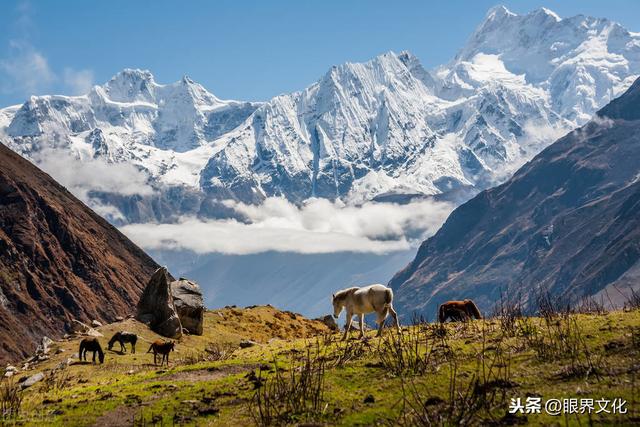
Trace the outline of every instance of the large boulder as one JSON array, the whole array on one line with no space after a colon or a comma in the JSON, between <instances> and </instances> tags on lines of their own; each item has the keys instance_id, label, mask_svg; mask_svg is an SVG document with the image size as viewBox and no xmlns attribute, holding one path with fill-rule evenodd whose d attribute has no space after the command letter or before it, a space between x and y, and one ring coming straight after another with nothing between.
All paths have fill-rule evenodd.
<instances>
[{"instance_id":1,"label":"large boulder","mask_svg":"<svg viewBox=\"0 0 640 427\"><path fill-rule=\"evenodd\" d=\"M204 312L205 310L203 296L198 284L183 278L171 283L171 289L175 307L183 328L187 330L189 334L198 335L203 335Z\"/></svg>"},{"instance_id":2,"label":"large boulder","mask_svg":"<svg viewBox=\"0 0 640 427\"><path fill-rule=\"evenodd\" d=\"M180 338L182 334L182 325L174 304L173 296L171 290L171 284L172 278L165 267L161 267L155 271L148 283L137 305L137 313L136 318L140 321L149 325L152 330L163 336L171 338Z\"/></svg>"}]
</instances>

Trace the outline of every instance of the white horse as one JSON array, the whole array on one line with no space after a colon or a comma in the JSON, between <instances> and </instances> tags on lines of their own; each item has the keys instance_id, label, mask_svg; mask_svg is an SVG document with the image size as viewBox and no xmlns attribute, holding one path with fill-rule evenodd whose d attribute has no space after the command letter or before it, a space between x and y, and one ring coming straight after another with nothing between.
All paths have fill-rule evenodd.
<instances>
[{"instance_id":1,"label":"white horse","mask_svg":"<svg viewBox=\"0 0 640 427\"><path fill-rule=\"evenodd\" d=\"M338 318L343 309L346 309L346 324L343 339L346 339L350 331L353 315L356 314L360 316L360 337L364 337L364 315L373 312L377 312L377 319L376 321L379 325L378 336L381 336L386 317L390 312L394 320L397 329L400 333L400 328L396 312L392 306L393 294L392 289L380 284L375 284L364 287L354 287L342 290L332 295L332 302L334 310L334 318Z\"/></svg>"}]
</instances>

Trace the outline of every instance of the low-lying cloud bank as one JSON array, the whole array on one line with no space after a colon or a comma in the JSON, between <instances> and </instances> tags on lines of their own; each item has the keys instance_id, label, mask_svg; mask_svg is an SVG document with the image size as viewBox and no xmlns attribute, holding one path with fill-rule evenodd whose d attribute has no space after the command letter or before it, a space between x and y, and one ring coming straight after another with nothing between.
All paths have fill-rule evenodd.
<instances>
[{"instance_id":1,"label":"low-lying cloud bank","mask_svg":"<svg viewBox=\"0 0 640 427\"><path fill-rule=\"evenodd\" d=\"M339 202L332 202L325 199L311 199L300 208L281 198L270 198L260 205L249 205L232 202L226 204L247 220L204 220L191 217L184 217L176 223L166 224L132 224L122 227L121 231L142 247L155 250L190 250L200 254L215 253L242 255L272 251L311 254L349 251L355 252L385 253L408 249L437 230L455 206L447 203L422 200L403 205L384 203L366 203L360 206L345 206Z\"/></svg>"}]
</instances>

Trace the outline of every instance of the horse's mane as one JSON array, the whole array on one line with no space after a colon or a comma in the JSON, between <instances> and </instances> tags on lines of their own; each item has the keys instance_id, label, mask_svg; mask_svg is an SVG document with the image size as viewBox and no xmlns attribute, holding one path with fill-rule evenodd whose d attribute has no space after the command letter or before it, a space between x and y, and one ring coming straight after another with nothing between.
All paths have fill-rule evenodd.
<instances>
[{"instance_id":1,"label":"horse's mane","mask_svg":"<svg viewBox=\"0 0 640 427\"><path fill-rule=\"evenodd\" d=\"M339 291L335 293L334 298L334 300L340 300L344 298L350 293L355 291L359 289L358 287L349 287L351 288L344 289Z\"/></svg>"},{"instance_id":2,"label":"horse's mane","mask_svg":"<svg viewBox=\"0 0 640 427\"><path fill-rule=\"evenodd\" d=\"M482 316L478 308L475 303L472 300L468 299L464 301L468 311L477 319L482 319Z\"/></svg>"}]
</instances>

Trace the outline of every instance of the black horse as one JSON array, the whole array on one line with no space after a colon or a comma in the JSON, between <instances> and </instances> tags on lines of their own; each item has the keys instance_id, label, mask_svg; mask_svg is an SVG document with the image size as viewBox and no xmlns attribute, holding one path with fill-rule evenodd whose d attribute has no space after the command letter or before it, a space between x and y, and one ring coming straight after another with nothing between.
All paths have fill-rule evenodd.
<instances>
[{"instance_id":1,"label":"black horse","mask_svg":"<svg viewBox=\"0 0 640 427\"><path fill-rule=\"evenodd\" d=\"M89 337L84 339L80 342L79 353L79 359L86 361L86 354L89 350L93 352L93 363L97 362L96 361L96 352L98 355L101 365L104 361L104 353L100 344L97 338L93 337Z\"/></svg>"},{"instance_id":2,"label":"black horse","mask_svg":"<svg viewBox=\"0 0 640 427\"><path fill-rule=\"evenodd\" d=\"M108 344L108 349L112 351L113 345L118 341L121 347L121 352L126 352L126 348L124 344L129 342L131 345L131 352L135 354L135 349L136 343L138 338L136 334L129 332L121 331L115 333L111 339Z\"/></svg>"}]
</instances>

